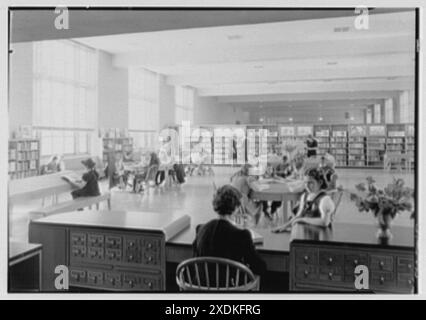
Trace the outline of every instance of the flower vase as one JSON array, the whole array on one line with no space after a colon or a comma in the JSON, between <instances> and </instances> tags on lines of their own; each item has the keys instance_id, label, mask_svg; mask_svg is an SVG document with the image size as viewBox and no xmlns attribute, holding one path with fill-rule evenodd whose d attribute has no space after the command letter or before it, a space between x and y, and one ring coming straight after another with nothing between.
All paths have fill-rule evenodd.
<instances>
[{"instance_id":1,"label":"flower vase","mask_svg":"<svg viewBox=\"0 0 426 320\"><path fill-rule=\"evenodd\" d=\"M378 224L377 238L385 243L393 237L390 229L392 220L392 216L390 214L382 212L384 211L381 208L377 214Z\"/></svg>"}]
</instances>

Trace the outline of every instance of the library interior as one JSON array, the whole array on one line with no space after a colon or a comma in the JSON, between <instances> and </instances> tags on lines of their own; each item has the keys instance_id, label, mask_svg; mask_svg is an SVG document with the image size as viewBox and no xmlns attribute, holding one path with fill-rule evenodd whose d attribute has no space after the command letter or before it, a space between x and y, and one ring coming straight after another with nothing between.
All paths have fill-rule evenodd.
<instances>
[{"instance_id":1,"label":"library interior","mask_svg":"<svg viewBox=\"0 0 426 320\"><path fill-rule=\"evenodd\" d=\"M265 293L317 292L352 293L415 293L417 289L416 222L416 10L407 8L339 9L149 9L117 10L72 8L57 12L53 9L10 10L8 141L8 288L9 292L132 292L247 291ZM367 281L357 281L357 267L368 267ZM70 281L57 280L62 275Z\"/></svg>"}]
</instances>

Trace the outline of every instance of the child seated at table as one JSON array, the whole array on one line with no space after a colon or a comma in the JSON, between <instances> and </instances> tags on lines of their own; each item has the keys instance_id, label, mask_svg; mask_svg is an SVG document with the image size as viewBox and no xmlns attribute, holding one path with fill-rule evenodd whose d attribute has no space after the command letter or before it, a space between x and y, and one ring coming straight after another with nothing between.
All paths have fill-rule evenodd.
<instances>
[{"instance_id":1,"label":"child seated at table","mask_svg":"<svg viewBox=\"0 0 426 320\"><path fill-rule=\"evenodd\" d=\"M80 181L73 181L67 180L71 185L78 188L78 189L72 191L71 194L73 199L80 197L100 196L99 184L98 183L99 175L95 168L96 164L91 158L87 159L82 161L82 163L85 167L87 171L83 174L82 178L82 182L85 182L84 186L81 185Z\"/></svg>"},{"instance_id":2,"label":"child seated at table","mask_svg":"<svg viewBox=\"0 0 426 320\"><path fill-rule=\"evenodd\" d=\"M250 193L251 189L250 184L255 181L255 178L249 176L249 170L253 167L249 164L244 164L240 170L231 177L231 185L237 189L242 195L241 202L244 209L246 213L247 213L254 218L256 225L258 221L260 216L260 206L251 199L250 198Z\"/></svg>"},{"instance_id":3,"label":"child seated at table","mask_svg":"<svg viewBox=\"0 0 426 320\"><path fill-rule=\"evenodd\" d=\"M272 229L272 232L283 232L287 230L296 223L304 223L318 226L327 227L331 225L331 215L333 214L335 207L334 203L329 195L327 195L326 190L328 186L323 172L318 168L314 168L307 171L306 176L306 186L307 190L301 196L297 214L288 222L281 226Z\"/></svg>"}]
</instances>

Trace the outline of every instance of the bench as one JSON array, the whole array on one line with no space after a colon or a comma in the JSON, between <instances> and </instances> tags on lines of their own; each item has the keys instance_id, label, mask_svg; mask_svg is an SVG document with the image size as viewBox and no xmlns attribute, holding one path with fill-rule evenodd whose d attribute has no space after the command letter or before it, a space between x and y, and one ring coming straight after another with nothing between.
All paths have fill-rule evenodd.
<instances>
[{"instance_id":1,"label":"bench","mask_svg":"<svg viewBox=\"0 0 426 320\"><path fill-rule=\"evenodd\" d=\"M71 200L55 204L54 205L37 209L30 212L30 216L40 216L40 215L44 217L52 214L68 212L88 207L90 210L94 204L99 211L99 203L107 200L108 208L111 211L111 196L110 192L105 192L99 196L87 197L81 197Z\"/></svg>"}]
</instances>

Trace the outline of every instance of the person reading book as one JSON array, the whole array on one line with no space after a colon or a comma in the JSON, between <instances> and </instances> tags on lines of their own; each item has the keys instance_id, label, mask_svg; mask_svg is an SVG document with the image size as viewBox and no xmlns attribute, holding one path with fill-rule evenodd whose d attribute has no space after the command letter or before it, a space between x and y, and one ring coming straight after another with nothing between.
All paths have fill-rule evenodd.
<instances>
[{"instance_id":1,"label":"person reading book","mask_svg":"<svg viewBox=\"0 0 426 320\"><path fill-rule=\"evenodd\" d=\"M241 205L241 194L237 189L230 185L226 185L219 188L216 192L212 203L214 211L218 214L218 217L203 225L196 226L196 237L193 242L193 248L194 256L209 256L226 258L244 263L256 274L261 275L265 273L266 269L266 264L260 257L256 251L252 238L251 232L246 229L242 229L235 225L232 218Z\"/></svg>"},{"instance_id":2,"label":"person reading book","mask_svg":"<svg viewBox=\"0 0 426 320\"><path fill-rule=\"evenodd\" d=\"M271 231L277 233L287 231L290 227L296 223L304 223L317 226L327 227L331 225L331 216L334 211L335 206L330 196L326 192L328 185L325 177L322 171L316 167L307 171L306 175L307 181L306 186L307 190L302 194L296 215L283 225L272 229Z\"/></svg>"},{"instance_id":3,"label":"person reading book","mask_svg":"<svg viewBox=\"0 0 426 320\"><path fill-rule=\"evenodd\" d=\"M100 192L98 183L99 175L95 168L96 166L95 162L90 158L82 161L82 164L86 167L87 171L83 175L80 181L67 177L62 177L70 183L70 184L78 189L72 191L71 194L73 199L80 197L100 196Z\"/></svg>"}]
</instances>

